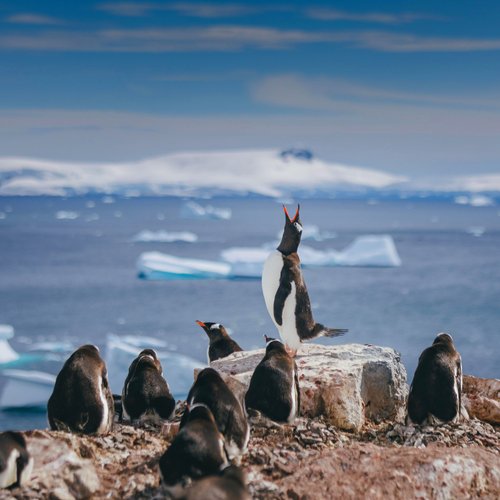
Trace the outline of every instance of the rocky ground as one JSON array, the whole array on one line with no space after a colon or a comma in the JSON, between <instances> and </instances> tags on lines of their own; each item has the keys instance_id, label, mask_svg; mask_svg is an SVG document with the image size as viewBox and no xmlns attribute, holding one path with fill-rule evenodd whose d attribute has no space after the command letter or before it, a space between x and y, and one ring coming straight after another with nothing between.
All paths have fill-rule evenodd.
<instances>
[{"instance_id":1,"label":"rocky ground","mask_svg":"<svg viewBox=\"0 0 500 500\"><path fill-rule=\"evenodd\" d=\"M271 499L364 498L413 497L418 493L421 498L450 498L469 497L498 498L500 494L500 428L474 419L460 424L450 424L437 427L417 427L392 424L365 427L360 433L349 433L327 424L322 418L310 419L300 418L292 425L277 425L265 419L254 419L249 449L241 464L247 472L250 492L254 498ZM44 457L36 461L31 483L26 488L1 493L0 498L46 498L63 500L74 498L165 498L165 492L159 484L158 461L176 431L178 423L174 422L160 427L139 428L117 424L113 433L106 436L78 436L62 432L30 431L25 434L33 457Z\"/></svg>"}]
</instances>

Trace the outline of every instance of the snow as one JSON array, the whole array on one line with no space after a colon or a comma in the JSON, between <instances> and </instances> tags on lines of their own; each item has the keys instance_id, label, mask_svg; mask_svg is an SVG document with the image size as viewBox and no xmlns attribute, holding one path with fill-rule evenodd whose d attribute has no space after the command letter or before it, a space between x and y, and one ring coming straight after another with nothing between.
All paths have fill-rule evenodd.
<instances>
[{"instance_id":1,"label":"snow","mask_svg":"<svg viewBox=\"0 0 500 500\"><path fill-rule=\"evenodd\" d=\"M0 324L0 364L7 363L14 361L19 359L19 355L10 345L8 340L14 337L14 328L10 325Z\"/></svg>"},{"instance_id":2,"label":"snow","mask_svg":"<svg viewBox=\"0 0 500 500\"><path fill-rule=\"evenodd\" d=\"M105 360L107 365L110 386L114 394L120 394L131 363L143 348L154 348L162 364L164 375L174 396L178 399L186 397L193 382L194 369L203 367L204 363L195 360L179 353L160 349L166 344L162 340L149 337L135 336L119 337L110 333L107 339Z\"/></svg>"},{"instance_id":3,"label":"snow","mask_svg":"<svg viewBox=\"0 0 500 500\"><path fill-rule=\"evenodd\" d=\"M59 220L73 220L78 218L79 217L79 213L72 211L59 211L55 213L55 218Z\"/></svg>"},{"instance_id":4,"label":"snow","mask_svg":"<svg viewBox=\"0 0 500 500\"><path fill-rule=\"evenodd\" d=\"M184 204L181 210L181 217L191 219L212 219L229 220L232 215L231 209L227 208L220 208L214 207L210 205L202 206L197 203L191 201Z\"/></svg>"},{"instance_id":5,"label":"snow","mask_svg":"<svg viewBox=\"0 0 500 500\"><path fill-rule=\"evenodd\" d=\"M133 242L159 242L163 243L180 242L194 243L198 240L198 236L191 232L186 231L176 232L169 232L164 230L154 231L147 230L143 230L133 237Z\"/></svg>"},{"instance_id":6,"label":"snow","mask_svg":"<svg viewBox=\"0 0 500 500\"><path fill-rule=\"evenodd\" d=\"M54 195L83 194L91 192L114 193L129 193L133 191L140 194L186 196L216 193L256 194L274 197L284 196L297 189L302 192L335 187L364 188L380 189L405 181L405 178L376 170L323 161L314 157L307 162L293 155L282 158L279 150L267 149L176 153L137 161L108 163L104 162L88 163L68 162L18 157L0 157L0 173L5 178L0 187L0 195Z\"/></svg>"},{"instance_id":7,"label":"snow","mask_svg":"<svg viewBox=\"0 0 500 500\"><path fill-rule=\"evenodd\" d=\"M0 398L0 408L31 407L46 407L49 398L52 392L56 376L48 373L31 370L6 369L0 373L6 379Z\"/></svg>"}]
</instances>

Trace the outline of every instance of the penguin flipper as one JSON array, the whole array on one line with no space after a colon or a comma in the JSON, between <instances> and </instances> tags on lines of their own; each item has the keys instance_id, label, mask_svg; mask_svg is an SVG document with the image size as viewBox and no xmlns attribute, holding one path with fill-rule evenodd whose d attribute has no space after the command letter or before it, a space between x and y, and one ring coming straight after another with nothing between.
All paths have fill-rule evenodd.
<instances>
[{"instance_id":1,"label":"penguin flipper","mask_svg":"<svg viewBox=\"0 0 500 500\"><path fill-rule=\"evenodd\" d=\"M283 323L283 311L285 304L286 300L290 294L292 289L292 285L290 279L290 275L286 266L284 266L281 272L279 286L275 296L274 302L273 309L274 318L277 324L281 326Z\"/></svg>"},{"instance_id":2,"label":"penguin flipper","mask_svg":"<svg viewBox=\"0 0 500 500\"><path fill-rule=\"evenodd\" d=\"M315 323L314 327L310 333L310 335L302 336L302 340L306 340L311 339L322 336L331 338L341 336L348 332L348 329L336 329L327 327L319 323Z\"/></svg>"}]
</instances>

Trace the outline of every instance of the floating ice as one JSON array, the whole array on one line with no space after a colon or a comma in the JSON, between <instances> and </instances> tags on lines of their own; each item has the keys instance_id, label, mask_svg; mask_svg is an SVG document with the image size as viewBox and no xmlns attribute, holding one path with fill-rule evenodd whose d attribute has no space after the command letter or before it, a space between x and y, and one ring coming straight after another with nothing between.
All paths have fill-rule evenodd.
<instances>
[{"instance_id":1,"label":"floating ice","mask_svg":"<svg viewBox=\"0 0 500 500\"><path fill-rule=\"evenodd\" d=\"M181 217L185 218L198 219L216 219L229 220L232 215L231 209L227 208L219 208L208 205L203 207L197 203L191 201L186 203L182 206L181 213Z\"/></svg>"},{"instance_id":2,"label":"floating ice","mask_svg":"<svg viewBox=\"0 0 500 500\"><path fill-rule=\"evenodd\" d=\"M50 352L59 353L68 353L73 351L75 347L72 343L65 341L44 341L31 344L28 351Z\"/></svg>"},{"instance_id":3,"label":"floating ice","mask_svg":"<svg viewBox=\"0 0 500 500\"><path fill-rule=\"evenodd\" d=\"M466 231L467 233L472 235L476 237L480 237L484 234L486 229L484 227L480 226L471 226L473 227L469 227Z\"/></svg>"},{"instance_id":4,"label":"floating ice","mask_svg":"<svg viewBox=\"0 0 500 500\"><path fill-rule=\"evenodd\" d=\"M469 205L475 207L480 207L493 206L495 203L493 199L485 195L479 194L475 194L470 196L462 195L454 197L454 203L462 205Z\"/></svg>"},{"instance_id":5,"label":"floating ice","mask_svg":"<svg viewBox=\"0 0 500 500\"><path fill-rule=\"evenodd\" d=\"M10 345L8 340L14 337L14 328L10 325L0 324L0 364L7 363L14 361L19 359L19 355Z\"/></svg>"},{"instance_id":6,"label":"floating ice","mask_svg":"<svg viewBox=\"0 0 500 500\"><path fill-rule=\"evenodd\" d=\"M162 340L149 337L133 336L120 337L110 334L107 339L105 360L107 365L110 386L113 392L120 394L131 363L143 348L155 348L162 365L165 377L173 394L177 399L186 397L193 380L194 369L203 367L204 363L178 353L165 350L157 349L165 344Z\"/></svg>"},{"instance_id":7,"label":"floating ice","mask_svg":"<svg viewBox=\"0 0 500 500\"><path fill-rule=\"evenodd\" d=\"M111 204L115 203L115 199L113 197L109 196L104 196L101 201L105 204Z\"/></svg>"},{"instance_id":8,"label":"floating ice","mask_svg":"<svg viewBox=\"0 0 500 500\"><path fill-rule=\"evenodd\" d=\"M143 230L133 237L133 242L159 242L163 243L180 242L184 242L193 243L198 240L198 236L191 232L186 231L178 232L170 232L162 230L157 231Z\"/></svg>"},{"instance_id":9,"label":"floating ice","mask_svg":"<svg viewBox=\"0 0 500 500\"><path fill-rule=\"evenodd\" d=\"M0 374L5 380L4 388L0 396L0 408L33 407L46 407L49 398L52 392L56 376L48 373L31 370L6 369L0 372Z\"/></svg>"},{"instance_id":10,"label":"floating ice","mask_svg":"<svg viewBox=\"0 0 500 500\"><path fill-rule=\"evenodd\" d=\"M157 252L145 252L140 255L137 264L140 277L146 279L201 279L206 278L210 279L219 278L229 278L231 274L231 267L228 263L195 259L187 259Z\"/></svg>"},{"instance_id":11,"label":"floating ice","mask_svg":"<svg viewBox=\"0 0 500 500\"><path fill-rule=\"evenodd\" d=\"M7 214L3 212L0 212L0 221L1 219L5 219L7 218Z\"/></svg>"},{"instance_id":12,"label":"floating ice","mask_svg":"<svg viewBox=\"0 0 500 500\"><path fill-rule=\"evenodd\" d=\"M78 218L79 217L79 213L78 212L70 211L59 211L55 213L55 218L59 220L73 220Z\"/></svg>"}]
</instances>

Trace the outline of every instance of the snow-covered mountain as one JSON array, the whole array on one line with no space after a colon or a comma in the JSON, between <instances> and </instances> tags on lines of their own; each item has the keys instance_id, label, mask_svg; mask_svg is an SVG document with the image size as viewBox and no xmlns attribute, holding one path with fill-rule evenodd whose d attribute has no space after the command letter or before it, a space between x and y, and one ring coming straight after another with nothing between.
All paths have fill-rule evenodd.
<instances>
[{"instance_id":1,"label":"snow-covered mountain","mask_svg":"<svg viewBox=\"0 0 500 500\"><path fill-rule=\"evenodd\" d=\"M277 197L298 193L305 195L320 191L347 189L351 190L382 189L404 182L405 178L380 171L318 160L309 150L290 149L285 151L271 150L256 150L178 153L132 162L110 163L84 163L55 161L15 157L0 157L0 195L65 195L98 192L132 194L185 195L248 194Z\"/></svg>"}]
</instances>

